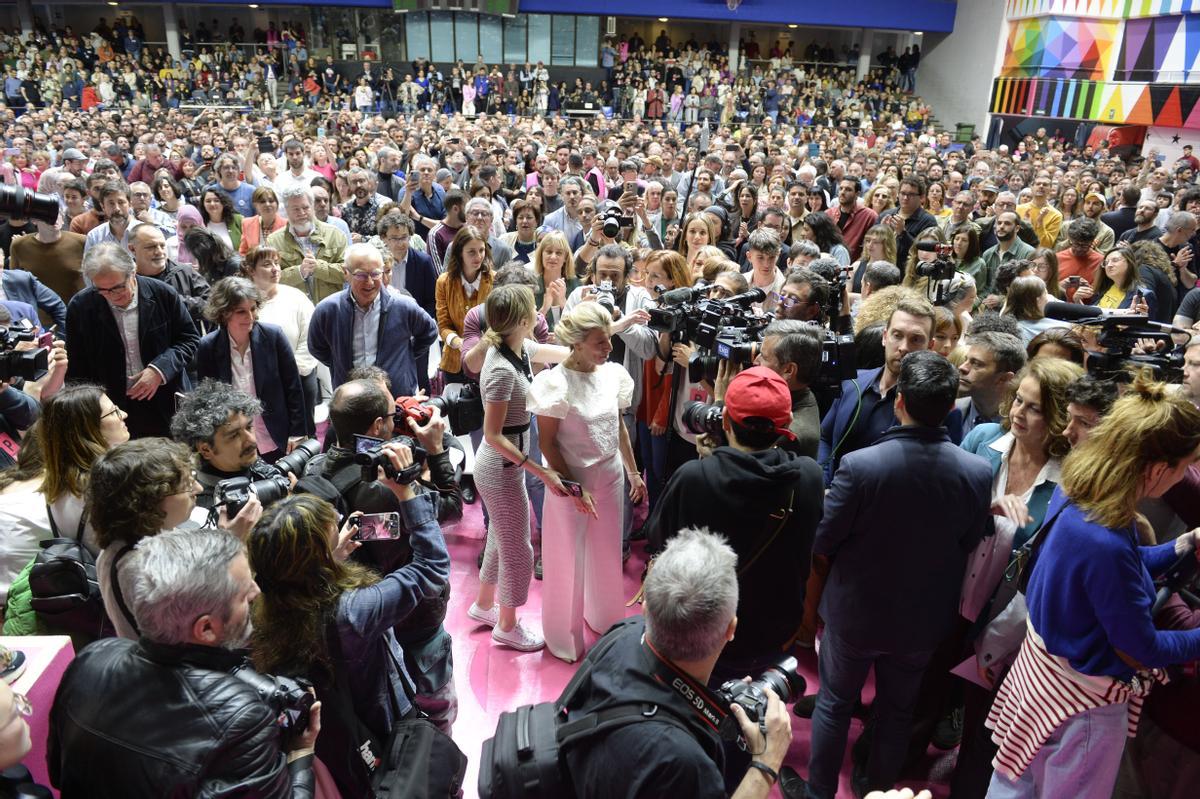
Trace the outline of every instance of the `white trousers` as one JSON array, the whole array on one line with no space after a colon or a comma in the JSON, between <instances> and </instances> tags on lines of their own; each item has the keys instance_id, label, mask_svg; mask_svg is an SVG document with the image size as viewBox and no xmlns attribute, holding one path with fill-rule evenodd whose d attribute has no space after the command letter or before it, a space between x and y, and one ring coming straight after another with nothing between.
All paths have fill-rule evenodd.
<instances>
[{"instance_id":1,"label":"white trousers","mask_svg":"<svg viewBox=\"0 0 1200 799\"><path fill-rule=\"evenodd\" d=\"M592 494L599 518L578 512L572 497L560 497L548 491L545 496L542 533L543 591L543 632L547 647L554 656L572 663L585 653L583 622L600 634L625 616L622 558L622 526L625 497L623 468L619 454L614 454L610 459L585 468L572 468L572 475Z\"/></svg>"}]
</instances>

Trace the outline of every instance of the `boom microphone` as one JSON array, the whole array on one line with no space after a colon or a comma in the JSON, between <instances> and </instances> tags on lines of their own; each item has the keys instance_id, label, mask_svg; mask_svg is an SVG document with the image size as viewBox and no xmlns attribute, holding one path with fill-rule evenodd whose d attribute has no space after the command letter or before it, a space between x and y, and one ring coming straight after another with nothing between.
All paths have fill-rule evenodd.
<instances>
[{"instance_id":1,"label":"boom microphone","mask_svg":"<svg viewBox=\"0 0 1200 799\"><path fill-rule=\"evenodd\" d=\"M665 306L693 302L703 296L708 291L709 285L704 281L698 281L696 285L691 287L683 287L660 293L659 304Z\"/></svg>"},{"instance_id":2,"label":"boom microphone","mask_svg":"<svg viewBox=\"0 0 1200 799\"><path fill-rule=\"evenodd\" d=\"M755 303L762 303L766 298L766 293L764 289L760 288L752 288L747 291L737 295L727 298L724 303L746 307Z\"/></svg>"},{"instance_id":3,"label":"boom microphone","mask_svg":"<svg viewBox=\"0 0 1200 799\"><path fill-rule=\"evenodd\" d=\"M1105 317L1105 311L1094 306L1050 300L1046 302L1043 312L1046 317L1063 321L1099 321Z\"/></svg>"}]
</instances>

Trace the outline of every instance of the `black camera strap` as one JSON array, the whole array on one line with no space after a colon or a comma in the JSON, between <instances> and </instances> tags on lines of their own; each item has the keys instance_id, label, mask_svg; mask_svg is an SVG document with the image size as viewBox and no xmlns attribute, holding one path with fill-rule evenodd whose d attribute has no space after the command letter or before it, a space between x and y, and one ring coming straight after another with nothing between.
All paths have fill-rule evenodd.
<instances>
[{"instance_id":1,"label":"black camera strap","mask_svg":"<svg viewBox=\"0 0 1200 799\"><path fill-rule=\"evenodd\" d=\"M728 730L731 722L737 730L736 720L707 687L677 667L656 651L650 641L643 634L642 641L643 647L650 657L648 657L650 674L655 680L676 692L695 713L703 725L709 728L716 734L724 738L723 731Z\"/></svg>"}]
</instances>

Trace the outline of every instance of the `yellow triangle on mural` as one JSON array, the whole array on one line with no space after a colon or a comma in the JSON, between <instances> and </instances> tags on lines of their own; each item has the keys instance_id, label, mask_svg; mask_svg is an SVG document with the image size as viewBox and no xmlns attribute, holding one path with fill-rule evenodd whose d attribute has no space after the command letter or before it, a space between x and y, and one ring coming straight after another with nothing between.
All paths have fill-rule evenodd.
<instances>
[{"instance_id":1,"label":"yellow triangle on mural","mask_svg":"<svg viewBox=\"0 0 1200 799\"><path fill-rule=\"evenodd\" d=\"M1095 120L1104 123L1120 123L1124 121L1125 107L1122 101L1121 84L1109 84L1106 88L1111 90L1102 106L1099 114Z\"/></svg>"},{"instance_id":2,"label":"yellow triangle on mural","mask_svg":"<svg viewBox=\"0 0 1200 799\"><path fill-rule=\"evenodd\" d=\"M1154 118L1149 87L1145 86L1137 87L1129 86L1126 91L1138 91L1139 95L1123 122L1127 124L1135 124L1150 125L1154 124Z\"/></svg>"}]
</instances>

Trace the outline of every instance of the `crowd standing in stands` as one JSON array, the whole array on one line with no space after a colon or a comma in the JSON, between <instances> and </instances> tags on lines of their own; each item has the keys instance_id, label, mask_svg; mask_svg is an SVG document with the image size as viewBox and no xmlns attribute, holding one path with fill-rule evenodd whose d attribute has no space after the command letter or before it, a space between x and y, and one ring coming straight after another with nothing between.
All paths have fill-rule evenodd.
<instances>
[{"instance_id":1,"label":"crowd standing in stands","mask_svg":"<svg viewBox=\"0 0 1200 799\"><path fill-rule=\"evenodd\" d=\"M614 794L737 795L831 797L868 670L877 682L870 723L853 752L856 793L914 779L926 747L959 748L954 796L1098 796L1183 791L1200 775L1200 751L1186 709L1200 707L1194 670L1153 688L1165 670L1200 659L1200 617L1178 596L1152 618L1153 578L1194 550L1200 516L1199 163L1189 149L1173 164L1153 150L1131 159L1038 132L993 148L935 129L916 91L920 49L882 53L860 77L857 51L762 49L751 33L734 64L718 44L606 37L600 81L566 83L546 65L317 63L297 25L252 32L253 53L219 31L182 32L183 60L147 46L135 21L0 36L5 72L0 182L48 194L59 213L0 223L0 320L48 349L44 376L0 375L0 522L15 535L0 564L7 633L64 630L30 576L39 540L78 538L78 559L99 559L101 588L51 713L50 773L67 798L104 783L108 796L207 795L218 785L264 796L307 796L325 774L349 797L367 781L352 736L379 740L424 715L449 734L458 707L446 615L451 561L438 523L461 519L463 501L484 505L486 540L471 620L491 628L495 645L590 663L570 712L598 707L618 684L675 710L637 664L674 669L705 708L719 685L820 643L819 682L793 709L814 720L807 777L783 763L793 724L772 692L762 727L731 711L750 749L728 761L713 734L653 719L662 735L614 734L612 750L571 753L576 784L612 783ZM713 343L663 318L700 299L735 301L756 319L761 343L708 368ZM282 735L261 698L231 671L251 667L312 682L319 699L305 725ZM639 539L663 556L645 579L645 621L622 622L621 563ZM172 708L143 738L114 739L108 725L148 704ZM1174 325L1117 342L1084 319L1102 316ZM357 540L359 514L389 514L404 541ZM518 611L544 572L545 630ZM1027 574L1026 601L1000 601L1009 564ZM0 671L15 679L25 655L2 649ZM712 425L695 430L693 403L711 403ZM1049 710L1049 681L1078 700ZM239 502L228 497L252 479L267 487ZM645 739L661 758L624 760ZM318 432L318 408L329 420L325 443L301 443ZM583 626L602 634L617 622L589 656ZM1088 735L1086 761L1061 756ZM635 530L633 505L645 502L647 522Z\"/></svg>"}]
</instances>

